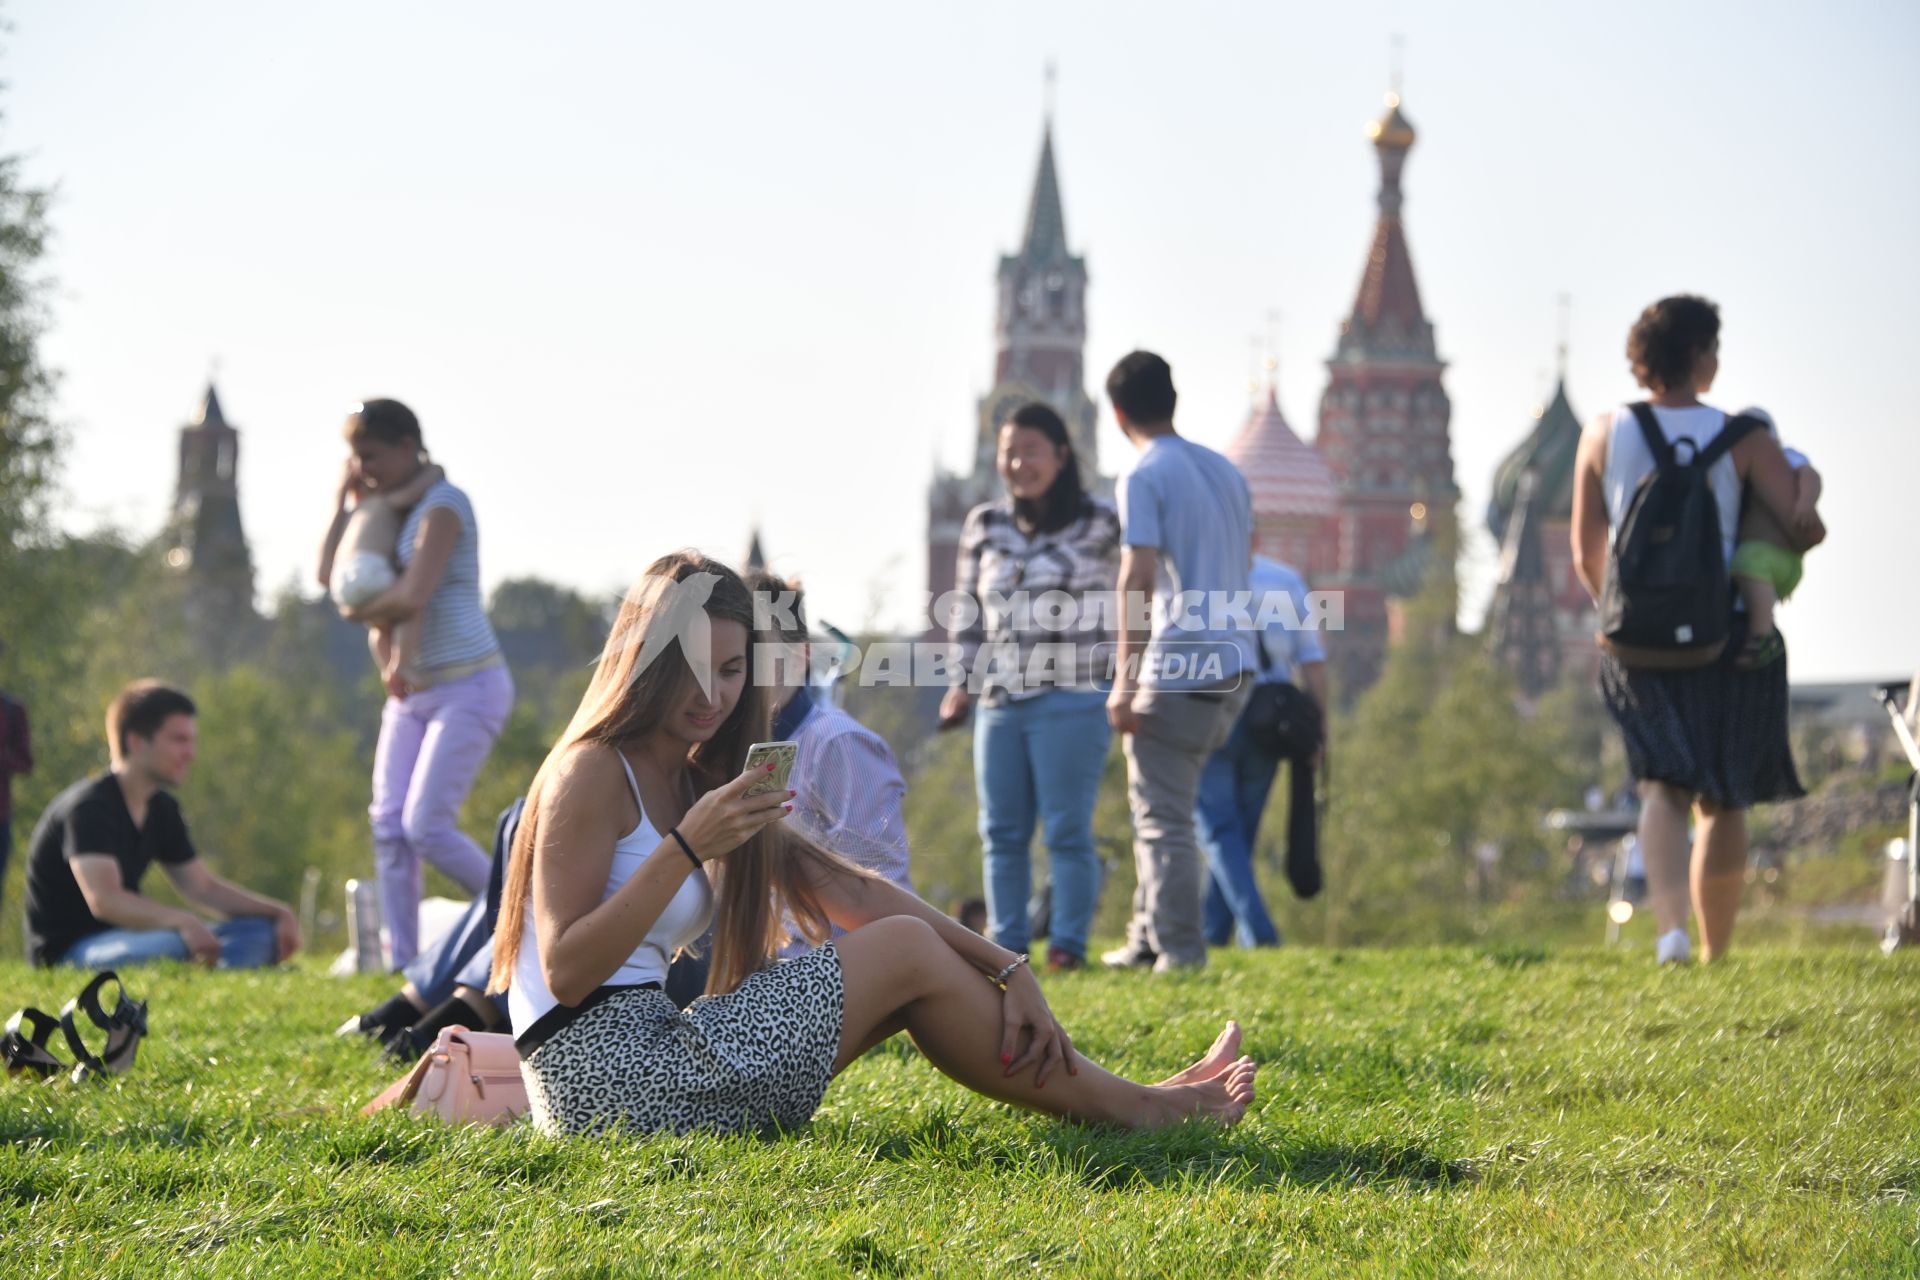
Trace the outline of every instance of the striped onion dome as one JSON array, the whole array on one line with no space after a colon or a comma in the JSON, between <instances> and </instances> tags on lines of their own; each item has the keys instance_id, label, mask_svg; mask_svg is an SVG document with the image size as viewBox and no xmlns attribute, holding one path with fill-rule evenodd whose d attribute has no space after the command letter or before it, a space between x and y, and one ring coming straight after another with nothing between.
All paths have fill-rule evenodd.
<instances>
[{"instance_id":1,"label":"striped onion dome","mask_svg":"<svg viewBox=\"0 0 1920 1280\"><path fill-rule=\"evenodd\" d=\"M1256 404L1245 425L1222 452L1239 468L1248 483L1256 518L1330 515L1336 511L1339 493L1338 481L1320 454L1296 435L1286 421L1278 405L1276 391L1270 385L1263 405Z\"/></svg>"}]
</instances>

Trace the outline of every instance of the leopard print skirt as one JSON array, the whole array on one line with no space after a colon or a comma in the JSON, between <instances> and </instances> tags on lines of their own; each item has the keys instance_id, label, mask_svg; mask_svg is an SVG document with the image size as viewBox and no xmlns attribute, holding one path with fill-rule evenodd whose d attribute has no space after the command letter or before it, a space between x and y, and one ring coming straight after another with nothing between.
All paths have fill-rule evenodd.
<instances>
[{"instance_id":1,"label":"leopard print skirt","mask_svg":"<svg viewBox=\"0 0 1920 1280\"><path fill-rule=\"evenodd\" d=\"M581 1015L540 1047L522 1065L535 1125L550 1134L598 1134L617 1128L640 1133L764 1133L799 1127L811 1118L830 1080L842 1026L844 989L839 956L830 943L803 957L776 963L748 978L732 993L702 997L680 1012L662 992L636 989L619 993Z\"/></svg>"}]
</instances>

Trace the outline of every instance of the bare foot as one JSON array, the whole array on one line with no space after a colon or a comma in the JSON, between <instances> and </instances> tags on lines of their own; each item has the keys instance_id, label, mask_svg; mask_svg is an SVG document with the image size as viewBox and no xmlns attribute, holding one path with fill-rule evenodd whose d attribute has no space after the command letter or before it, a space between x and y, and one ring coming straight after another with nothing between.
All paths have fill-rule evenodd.
<instances>
[{"instance_id":1,"label":"bare foot","mask_svg":"<svg viewBox=\"0 0 1920 1280\"><path fill-rule=\"evenodd\" d=\"M1236 1021L1230 1020L1206 1054L1194 1064L1160 1082L1161 1087L1196 1083L1214 1078L1229 1067L1238 1056L1243 1032Z\"/></svg>"},{"instance_id":2,"label":"bare foot","mask_svg":"<svg viewBox=\"0 0 1920 1280\"><path fill-rule=\"evenodd\" d=\"M1243 1057L1233 1061L1212 1078L1194 1083L1157 1086L1153 1088L1153 1113L1143 1119L1138 1128L1159 1128L1195 1118L1212 1120L1230 1126L1239 1122L1254 1099L1254 1084L1257 1066L1251 1058Z\"/></svg>"}]
</instances>

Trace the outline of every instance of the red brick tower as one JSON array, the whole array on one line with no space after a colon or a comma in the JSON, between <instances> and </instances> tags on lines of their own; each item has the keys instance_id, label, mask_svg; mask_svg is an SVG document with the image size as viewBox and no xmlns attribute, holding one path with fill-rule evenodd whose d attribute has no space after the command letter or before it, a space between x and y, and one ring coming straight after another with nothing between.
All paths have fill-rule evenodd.
<instances>
[{"instance_id":1,"label":"red brick tower","mask_svg":"<svg viewBox=\"0 0 1920 1280\"><path fill-rule=\"evenodd\" d=\"M1037 399L1051 404L1066 421L1085 484L1094 492L1105 489L1097 469L1096 409L1084 386L1085 300L1088 277L1084 258L1069 253L1048 119L1019 253L999 259L995 332L994 387L977 402L975 452L969 473L936 473L929 496L928 587L935 600L953 586L960 529L969 509L1001 494L995 466L998 428L1017 406Z\"/></svg>"},{"instance_id":2,"label":"red brick tower","mask_svg":"<svg viewBox=\"0 0 1920 1280\"><path fill-rule=\"evenodd\" d=\"M1421 558L1428 522L1451 519L1457 496L1449 440L1450 404L1440 379L1445 366L1436 352L1432 325L1424 315L1403 225L1401 174L1416 134L1400 110L1398 95L1389 94L1386 114L1368 127L1380 163L1379 217L1351 317L1342 326L1321 407L1316 445L1341 484L1336 566L1315 585L1345 591L1345 632L1329 638L1329 649L1343 692L1354 694L1377 678L1388 641L1391 600L1418 589L1418 576L1409 570Z\"/></svg>"}]
</instances>

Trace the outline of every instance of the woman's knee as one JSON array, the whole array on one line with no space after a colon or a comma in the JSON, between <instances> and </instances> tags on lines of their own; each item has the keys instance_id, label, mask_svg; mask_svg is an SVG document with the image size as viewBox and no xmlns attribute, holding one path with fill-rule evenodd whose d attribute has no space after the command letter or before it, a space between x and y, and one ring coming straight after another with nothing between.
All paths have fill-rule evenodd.
<instances>
[{"instance_id":1,"label":"woman's knee","mask_svg":"<svg viewBox=\"0 0 1920 1280\"><path fill-rule=\"evenodd\" d=\"M850 952L856 956L877 956L888 972L902 975L918 971L923 961L935 954L935 948L946 946L932 926L916 916L887 916L871 922L839 939L835 944L845 957Z\"/></svg>"},{"instance_id":2,"label":"woman's knee","mask_svg":"<svg viewBox=\"0 0 1920 1280\"><path fill-rule=\"evenodd\" d=\"M1095 847L1092 824L1075 817L1046 824L1044 831L1049 862L1089 866L1097 864L1098 859Z\"/></svg>"},{"instance_id":3,"label":"woman's knee","mask_svg":"<svg viewBox=\"0 0 1920 1280\"><path fill-rule=\"evenodd\" d=\"M429 857L449 843L459 841L459 832L455 814L444 810L443 806L424 804L408 804L400 816L401 833L404 839Z\"/></svg>"},{"instance_id":4,"label":"woman's knee","mask_svg":"<svg viewBox=\"0 0 1920 1280\"><path fill-rule=\"evenodd\" d=\"M1031 812L1016 813L1006 808L983 806L980 810L978 827L986 855L990 858L1016 856L1023 859L1028 855L1034 824Z\"/></svg>"},{"instance_id":5,"label":"woman's knee","mask_svg":"<svg viewBox=\"0 0 1920 1280\"><path fill-rule=\"evenodd\" d=\"M392 825L375 825L373 847L375 868L379 871L411 866L418 861L418 856L400 824L396 820Z\"/></svg>"},{"instance_id":6,"label":"woman's knee","mask_svg":"<svg viewBox=\"0 0 1920 1280\"><path fill-rule=\"evenodd\" d=\"M369 824L375 841L401 841L406 839L403 818L403 806L399 804L385 804L377 802L368 809Z\"/></svg>"},{"instance_id":7,"label":"woman's knee","mask_svg":"<svg viewBox=\"0 0 1920 1280\"><path fill-rule=\"evenodd\" d=\"M907 915L896 915L881 918L863 927L858 933L870 933L891 945L914 950L923 949L935 944L944 945L932 925L919 917Z\"/></svg>"}]
</instances>

